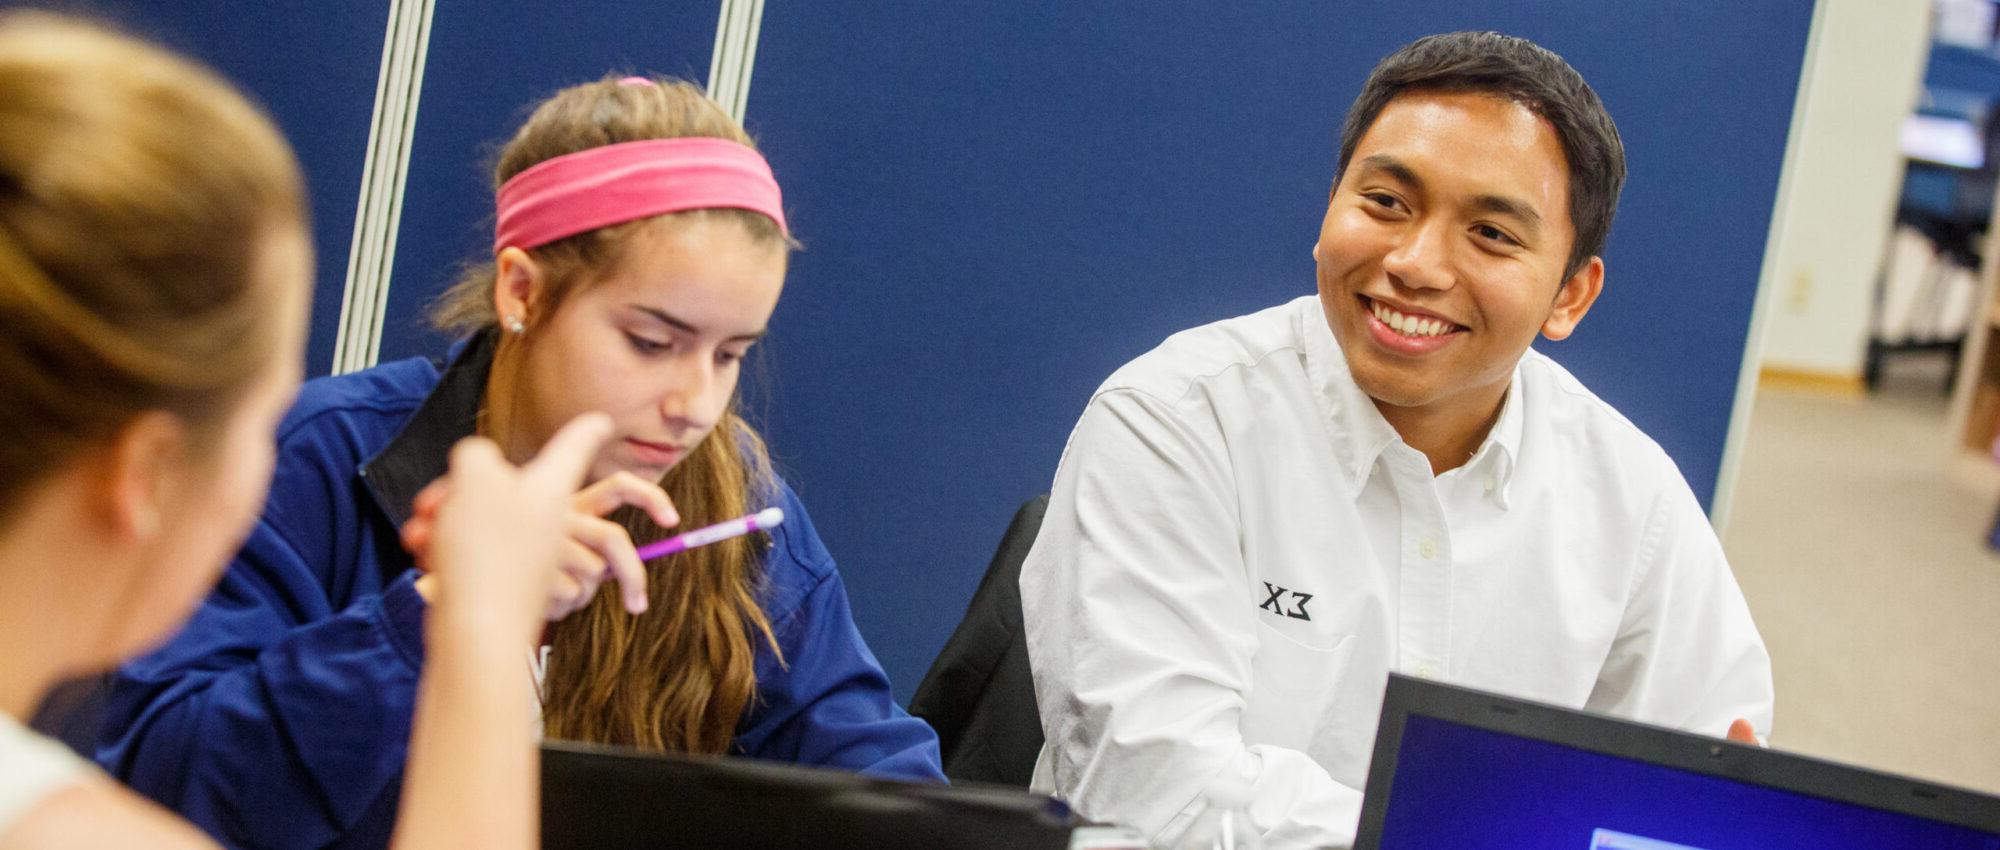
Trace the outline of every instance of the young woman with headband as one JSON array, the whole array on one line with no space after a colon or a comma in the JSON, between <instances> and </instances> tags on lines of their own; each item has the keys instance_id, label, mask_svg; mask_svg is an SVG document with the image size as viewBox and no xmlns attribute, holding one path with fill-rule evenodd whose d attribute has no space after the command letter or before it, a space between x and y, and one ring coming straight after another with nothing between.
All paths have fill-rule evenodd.
<instances>
[{"instance_id":1,"label":"young woman with headband","mask_svg":"<svg viewBox=\"0 0 2000 850\"><path fill-rule=\"evenodd\" d=\"M87 762L19 724L56 681L101 670L171 634L208 590L251 525L272 477L272 430L299 383L311 263L300 179L290 151L266 119L215 76L150 45L41 13L0 13L0 594L0 847L215 847L199 830L117 785ZM525 471L509 468L491 442L471 440L452 450L446 478L423 505L421 549L442 586L415 645L430 661L412 688L416 719L395 847L529 848L537 845L536 759L517 648L533 636L564 538L561 515L587 462L611 431L608 418L594 415L560 433ZM297 809L261 813L272 820L309 816Z\"/></svg>"},{"instance_id":2,"label":"young woman with headband","mask_svg":"<svg viewBox=\"0 0 2000 850\"><path fill-rule=\"evenodd\" d=\"M493 260L470 271L436 306L438 326L466 335L444 367L415 359L307 384L282 430L276 487L254 534L187 631L155 653L123 667L114 686L100 761L132 784L232 842L264 848L378 846L393 813L421 652L419 618L434 590L398 544L412 500L444 467L447 446L468 434L489 436L515 461L535 452L559 424L584 410L608 411L617 425L572 504L565 584L551 595L541 719L547 736L684 753L737 754L914 779L942 779L934 732L902 710L852 621L841 580L796 495L771 472L760 437L735 414L733 398L741 359L762 334L779 296L791 244L776 181L745 133L695 87L634 77L573 86L541 104L499 155ZM781 527L640 564L634 545L774 507L786 514Z\"/></svg>"}]
</instances>

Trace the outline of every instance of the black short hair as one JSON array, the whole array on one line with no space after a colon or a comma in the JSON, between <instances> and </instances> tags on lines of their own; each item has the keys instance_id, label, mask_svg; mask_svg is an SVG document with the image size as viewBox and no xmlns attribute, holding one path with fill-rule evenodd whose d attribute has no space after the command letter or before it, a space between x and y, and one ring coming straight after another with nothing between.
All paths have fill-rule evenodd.
<instances>
[{"instance_id":1,"label":"black short hair","mask_svg":"<svg viewBox=\"0 0 2000 850\"><path fill-rule=\"evenodd\" d=\"M1336 187L1350 162L1357 144L1390 102L1403 93L1420 91L1485 93L1520 103L1553 125L1568 164L1570 215L1576 236L1564 275L1565 279L1601 252L1613 219L1626 172L1623 145L1616 127L1595 91L1558 55L1526 39L1493 32L1464 32L1426 36L1386 56L1372 71L1344 120L1335 179Z\"/></svg>"}]
</instances>

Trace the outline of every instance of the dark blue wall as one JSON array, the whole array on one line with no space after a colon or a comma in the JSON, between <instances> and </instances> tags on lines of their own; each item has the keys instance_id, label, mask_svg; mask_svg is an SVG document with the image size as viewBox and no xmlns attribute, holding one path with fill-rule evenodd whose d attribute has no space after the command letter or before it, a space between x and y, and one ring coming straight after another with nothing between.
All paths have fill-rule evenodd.
<instances>
[{"instance_id":1,"label":"dark blue wall","mask_svg":"<svg viewBox=\"0 0 2000 850\"><path fill-rule=\"evenodd\" d=\"M1530 37L1568 57L1601 93L1625 135L1632 175L1609 247L1607 292L1574 340L1545 349L1667 446L1704 500L1713 495L1811 15L1811 4L1790 0L1610 5L1592 0L1484 4L1431 0L1390 4L1141 0L1087 3L908 0L859 4L773 1L766 6L748 119L775 164L806 251L797 256L769 343L767 432L845 571L861 626L906 698L958 618L1014 507L1047 487L1068 432L1092 389L1115 368L1176 330L1256 310L1314 290L1310 252L1328 191L1339 121L1372 64L1399 45L1428 32L1487 27Z\"/></svg>"},{"instance_id":2,"label":"dark blue wall","mask_svg":"<svg viewBox=\"0 0 2000 850\"><path fill-rule=\"evenodd\" d=\"M668 74L704 84L715 39L719 4L716 0L680 0L671 4L638 0L576 0L559 4L538 0L437 0L380 350L380 361L441 353L447 341L424 325L425 306L451 283L460 267L490 256L493 222L491 172L494 156L539 101L564 86L595 80L608 72Z\"/></svg>"},{"instance_id":3,"label":"dark blue wall","mask_svg":"<svg viewBox=\"0 0 2000 850\"><path fill-rule=\"evenodd\" d=\"M386 0L175 0L171 3L115 1L84 3L4 3L9 7L32 6L82 13L111 23L209 63L266 108L295 148L307 180L318 261L307 362L310 375L326 374L331 364L388 13Z\"/></svg>"}]
</instances>

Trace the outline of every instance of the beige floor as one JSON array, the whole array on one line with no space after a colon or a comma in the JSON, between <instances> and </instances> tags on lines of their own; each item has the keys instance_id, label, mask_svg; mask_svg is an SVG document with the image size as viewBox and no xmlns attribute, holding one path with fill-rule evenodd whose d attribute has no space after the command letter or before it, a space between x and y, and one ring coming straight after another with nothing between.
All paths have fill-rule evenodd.
<instances>
[{"instance_id":1,"label":"beige floor","mask_svg":"<svg viewBox=\"0 0 2000 850\"><path fill-rule=\"evenodd\" d=\"M2000 505L2000 468L1975 456L1956 455L1943 432L1945 404L1934 382L1905 380L1868 399L1845 399L1768 388L1758 395L1726 547L1774 658L1778 706L1773 746L2000 794L2000 556L1984 548L1984 537Z\"/></svg>"}]
</instances>

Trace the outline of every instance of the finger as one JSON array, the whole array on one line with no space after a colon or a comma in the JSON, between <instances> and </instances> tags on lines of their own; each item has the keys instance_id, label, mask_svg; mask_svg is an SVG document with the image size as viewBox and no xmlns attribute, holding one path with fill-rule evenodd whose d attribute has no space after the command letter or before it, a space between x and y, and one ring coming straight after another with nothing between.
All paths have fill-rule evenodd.
<instances>
[{"instance_id":1,"label":"finger","mask_svg":"<svg viewBox=\"0 0 2000 850\"><path fill-rule=\"evenodd\" d=\"M564 612L564 616L586 605L594 598L606 574L603 557L596 550L571 538L565 541L559 566L559 572L577 586L577 598L572 600L570 609Z\"/></svg>"},{"instance_id":2,"label":"finger","mask_svg":"<svg viewBox=\"0 0 2000 850\"><path fill-rule=\"evenodd\" d=\"M572 540L566 542L561 553L557 571L580 583L588 583L601 582L608 573L601 555L588 546Z\"/></svg>"},{"instance_id":3,"label":"finger","mask_svg":"<svg viewBox=\"0 0 2000 850\"><path fill-rule=\"evenodd\" d=\"M680 518L670 499L657 483L643 479L629 472L621 471L592 484L578 493L572 503L577 510L602 517L619 507L629 505L640 507L658 524L668 529L679 524Z\"/></svg>"},{"instance_id":4,"label":"finger","mask_svg":"<svg viewBox=\"0 0 2000 850\"><path fill-rule=\"evenodd\" d=\"M437 577L428 573L418 577L413 583L413 588L427 604L434 604L437 599Z\"/></svg>"},{"instance_id":5,"label":"finger","mask_svg":"<svg viewBox=\"0 0 2000 850\"><path fill-rule=\"evenodd\" d=\"M581 581L587 578L600 581L606 571L603 556L590 544L578 540L573 537L565 540L558 565L559 572L575 581Z\"/></svg>"},{"instance_id":6,"label":"finger","mask_svg":"<svg viewBox=\"0 0 2000 850\"><path fill-rule=\"evenodd\" d=\"M605 574L600 565L593 571L567 571L564 575L576 584L576 596L571 605L569 613L582 609L591 603L599 591Z\"/></svg>"},{"instance_id":7,"label":"finger","mask_svg":"<svg viewBox=\"0 0 2000 850\"><path fill-rule=\"evenodd\" d=\"M496 443L489 439L475 436L463 438L453 445L449 455L447 477L452 483L447 486L433 515L439 517L455 511L467 495L506 490L513 476L513 467L505 459Z\"/></svg>"},{"instance_id":8,"label":"finger","mask_svg":"<svg viewBox=\"0 0 2000 850\"><path fill-rule=\"evenodd\" d=\"M432 534L434 522L429 516L417 516L412 518L404 524L400 532L401 538L406 548L414 551L422 548Z\"/></svg>"},{"instance_id":9,"label":"finger","mask_svg":"<svg viewBox=\"0 0 2000 850\"><path fill-rule=\"evenodd\" d=\"M578 601L582 593L581 587L567 575L558 573L553 577L546 617L551 621L560 620L580 607Z\"/></svg>"},{"instance_id":10,"label":"finger","mask_svg":"<svg viewBox=\"0 0 2000 850\"><path fill-rule=\"evenodd\" d=\"M1739 719L1732 722L1727 734L1727 739L1734 742L1755 745L1762 745L1757 736L1753 724L1746 719Z\"/></svg>"},{"instance_id":11,"label":"finger","mask_svg":"<svg viewBox=\"0 0 2000 850\"><path fill-rule=\"evenodd\" d=\"M632 615L644 614L649 606L648 579L643 563L639 561L636 551L628 551L610 560L611 571L616 579L625 609Z\"/></svg>"},{"instance_id":12,"label":"finger","mask_svg":"<svg viewBox=\"0 0 2000 850\"><path fill-rule=\"evenodd\" d=\"M617 579L624 607L632 614L644 613L648 606L647 579L644 567L626 530L617 524L599 518L577 515L573 520L571 528L572 540L590 548L595 554L601 567L600 574L606 569Z\"/></svg>"},{"instance_id":13,"label":"finger","mask_svg":"<svg viewBox=\"0 0 2000 850\"><path fill-rule=\"evenodd\" d=\"M449 478L440 478L425 486L413 499L412 510L412 517L425 517L433 515L449 495Z\"/></svg>"},{"instance_id":14,"label":"finger","mask_svg":"<svg viewBox=\"0 0 2000 850\"><path fill-rule=\"evenodd\" d=\"M508 466L496 443L487 438L474 436L461 439L453 446L448 459L449 478L459 478L465 476L484 477Z\"/></svg>"},{"instance_id":15,"label":"finger","mask_svg":"<svg viewBox=\"0 0 2000 850\"><path fill-rule=\"evenodd\" d=\"M426 554L433 536L434 522L427 517L414 517L404 525L400 534L401 542L405 550L415 558L420 568L424 567Z\"/></svg>"},{"instance_id":16,"label":"finger","mask_svg":"<svg viewBox=\"0 0 2000 850\"><path fill-rule=\"evenodd\" d=\"M612 420L605 414L593 412L580 415L563 426L545 445L537 457L524 468L524 477L538 484L559 487L565 492L574 491L600 446L611 435Z\"/></svg>"}]
</instances>

